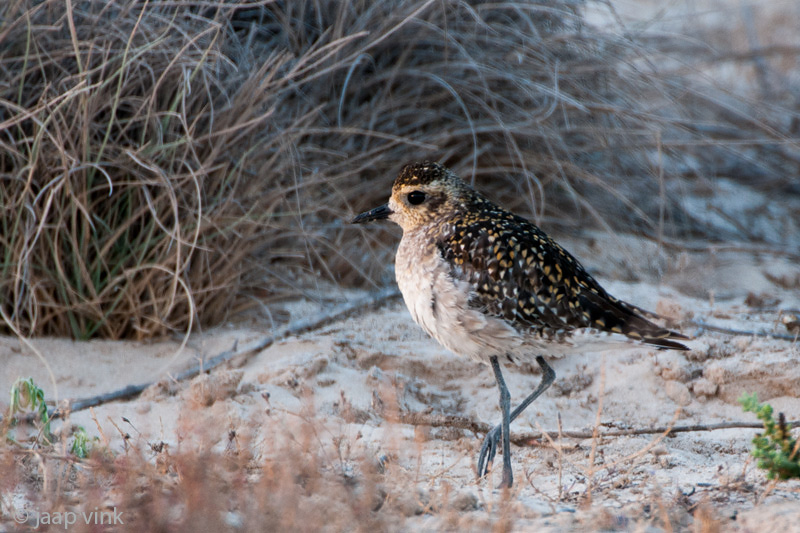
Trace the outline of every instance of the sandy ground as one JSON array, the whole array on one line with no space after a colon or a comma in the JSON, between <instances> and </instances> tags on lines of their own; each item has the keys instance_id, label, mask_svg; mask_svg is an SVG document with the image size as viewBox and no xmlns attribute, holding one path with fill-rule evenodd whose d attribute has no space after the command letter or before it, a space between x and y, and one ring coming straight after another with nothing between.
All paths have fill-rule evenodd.
<instances>
[{"instance_id":1,"label":"sandy ground","mask_svg":"<svg viewBox=\"0 0 800 533\"><path fill-rule=\"evenodd\" d=\"M205 445L222 452L231 446L231 429L244 436L262 458L274 455L313 425L319 453L329 468L358 470L359 460L380 463L385 505L402 508L405 521L398 530L452 528L454 517L437 512L444 498L468 530L490 525L502 511L516 530L661 530L653 524L668 513L674 525L698 528L698 513L723 524L726 531L757 531L765 520L788 531L800 531L800 481L770 484L748 455L755 429L684 432L667 438L657 434L592 438L530 439L511 448L516 484L510 495L496 489L500 472L491 473L488 480L476 480L475 459L483 436L457 427L432 427L399 423L399 414L450 415L492 424L498 421L497 393L489 367L457 358L430 340L413 322L397 297L376 308L364 309L309 332L284 339L263 350L238 356L231 362L189 382L172 382L168 376L236 345L242 347L277 330L265 317L244 317L228 326L192 336L181 353L178 341L147 343L53 340L31 341L54 373L59 398L82 398L146 381L159 382L137 398L73 413L70 422L105 440L112 451L124 451L123 433L148 443L167 443L173 450ZM608 430L755 420L754 415L743 413L736 400L744 392L755 392L792 420L800 418L798 342L707 332L686 323L690 319L741 330L787 333L779 319L779 309L800 309L799 268L778 254L719 249L675 256L637 238L599 236L565 244L580 257L592 257L589 267L613 294L672 318L692 339L690 352L660 351L634 344L611 350L589 341L584 354L550 361L558 376L555 385L511 426L515 435L558 429L560 420L564 431ZM41 360L16 338L0 338L0 390L8 390L16 376L33 376L52 400L55 389ZM325 298L290 303L272 317L285 323L327 311L333 304L365 294L331 289ZM534 388L540 378L535 363L505 368L513 403ZM186 432L187 416L207 430L201 435ZM613 281L629 272L639 272L640 281Z\"/></svg>"}]
</instances>

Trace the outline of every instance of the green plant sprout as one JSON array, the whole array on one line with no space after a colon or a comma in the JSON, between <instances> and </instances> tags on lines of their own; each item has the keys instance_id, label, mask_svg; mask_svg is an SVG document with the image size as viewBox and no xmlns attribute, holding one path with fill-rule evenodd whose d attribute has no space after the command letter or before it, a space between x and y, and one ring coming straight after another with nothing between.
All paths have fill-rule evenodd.
<instances>
[{"instance_id":1,"label":"green plant sprout","mask_svg":"<svg viewBox=\"0 0 800 533\"><path fill-rule=\"evenodd\" d=\"M773 417L773 409L770 404L759 404L756 392L749 395L745 393L739 400L745 412L753 412L763 422L765 431L756 435L752 441L754 447L750 452L758 461L758 467L767 471L768 478L784 480L792 478L800 478L800 443L797 439L792 438L783 413L779 413L777 423Z\"/></svg>"},{"instance_id":2,"label":"green plant sprout","mask_svg":"<svg viewBox=\"0 0 800 533\"><path fill-rule=\"evenodd\" d=\"M33 412L37 413L42 425L42 435L48 443L52 440L50 430L50 419L44 397L44 391L34 383L33 378L29 378L25 379L19 377L11 389L10 398L9 417L13 424L17 421L15 415L19 413Z\"/></svg>"},{"instance_id":3,"label":"green plant sprout","mask_svg":"<svg viewBox=\"0 0 800 533\"><path fill-rule=\"evenodd\" d=\"M71 448L71 453L76 456L82 459L87 458L92 447L92 443L85 429L80 425L75 431L73 435L73 440Z\"/></svg>"}]
</instances>

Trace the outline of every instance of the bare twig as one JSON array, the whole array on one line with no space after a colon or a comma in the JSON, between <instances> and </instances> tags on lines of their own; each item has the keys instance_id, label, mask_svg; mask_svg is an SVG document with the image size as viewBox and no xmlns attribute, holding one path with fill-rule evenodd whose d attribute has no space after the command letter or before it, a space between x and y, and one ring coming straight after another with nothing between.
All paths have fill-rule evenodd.
<instances>
[{"instance_id":1,"label":"bare twig","mask_svg":"<svg viewBox=\"0 0 800 533\"><path fill-rule=\"evenodd\" d=\"M558 466L558 500L559 502L563 501L563 465L564 461L563 446L563 428L561 415L559 411L557 418L558 422L558 445L557 447L559 459Z\"/></svg>"},{"instance_id":2,"label":"bare twig","mask_svg":"<svg viewBox=\"0 0 800 533\"><path fill-rule=\"evenodd\" d=\"M679 433L709 431L728 429L763 429L763 424L759 422L732 421L726 422L672 426L659 426L642 428L620 429L604 431L598 431L598 438L623 436L657 434L664 433L671 435ZM415 412L413 413L400 413L398 417L399 422L412 425L425 425L433 427L444 427L468 430L478 434L486 434L494 427L486 423L476 421L466 417L451 415L434 415ZM541 440L546 437L553 439L563 437L581 439L588 439L593 438L594 430L565 430L563 431L531 432L512 432L511 441L520 446L531 445L532 442ZM800 420L786 422L789 427L800 427Z\"/></svg>"},{"instance_id":3,"label":"bare twig","mask_svg":"<svg viewBox=\"0 0 800 533\"><path fill-rule=\"evenodd\" d=\"M206 373L234 357L261 350L289 336L321 327L352 312L381 304L399 295L398 288L393 287L380 290L367 296L338 305L327 311L306 318L300 319L290 323L272 335L265 337L242 346L236 346L213 357L200 365L186 370L173 377L177 381L183 381L194 377L202 373ZM62 417L65 413L78 411L113 401L127 399L138 395L157 382L147 382L139 384L133 384L111 392L75 400L67 400L66 405L55 409L51 409L49 414L52 419ZM29 417L19 417L25 420Z\"/></svg>"},{"instance_id":4,"label":"bare twig","mask_svg":"<svg viewBox=\"0 0 800 533\"><path fill-rule=\"evenodd\" d=\"M633 453L621 459L616 460L609 464L605 464L603 468L608 470L613 468L620 464L630 461L633 459L640 457L652 449L665 438L669 436L675 426L674 425L683 410L679 406L675 411L675 412L671 421L659 435L645 446Z\"/></svg>"},{"instance_id":5,"label":"bare twig","mask_svg":"<svg viewBox=\"0 0 800 533\"><path fill-rule=\"evenodd\" d=\"M689 320L687 323L707 331L712 331L734 335L752 336L772 338L783 340L796 341L798 336L793 335L776 333L765 331L756 331L742 330L712 325L701 321L693 320Z\"/></svg>"}]
</instances>

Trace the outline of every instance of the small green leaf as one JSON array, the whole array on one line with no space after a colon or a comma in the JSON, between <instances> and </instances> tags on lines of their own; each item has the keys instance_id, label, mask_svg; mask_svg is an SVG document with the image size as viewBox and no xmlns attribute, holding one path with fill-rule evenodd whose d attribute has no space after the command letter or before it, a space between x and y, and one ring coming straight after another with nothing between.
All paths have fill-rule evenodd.
<instances>
[{"instance_id":1,"label":"small green leaf","mask_svg":"<svg viewBox=\"0 0 800 533\"><path fill-rule=\"evenodd\" d=\"M773 409L771 405L758 403L758 396L754 393L749 395L744 393L739 399L744 411L755 413L764 426L764 433L756 435L752 440L753 446L750 454L758 460L757 464L759 468L766 470L768 478L784 480L794 478L800 478L800 456L797 439L793 439L785 421L783 413L779 413L777 424L773 417Z\"/></svg>"},{"instance_id":2,"label":"small green leaf","mask_svg":"<svg viewBox=\"0 0 800 533\"><path fill-rule=\"evenodd\" d=\"M30 377L26 379L18 378L11 389L10 394L9 418L12 425L16 425L18 422L16 415L20 413L33 412L37 413L42 426L41 434L47 443L52 441L50 429L50 420L43 390L35 384L34 379Z\"/></svg>"}]
</instances>

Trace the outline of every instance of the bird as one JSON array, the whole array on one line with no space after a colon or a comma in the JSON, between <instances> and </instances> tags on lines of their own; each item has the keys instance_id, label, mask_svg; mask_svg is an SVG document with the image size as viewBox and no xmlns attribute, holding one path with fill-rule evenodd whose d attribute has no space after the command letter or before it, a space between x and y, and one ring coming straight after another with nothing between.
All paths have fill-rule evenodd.
<instances>
[{"instance_id":1,"label":"bird","mask_svg":"<svg viewBox=\"0 0 800 533\"><path fill-rule=\"evenodd\" d=\"M689 337L657 325L644 316L652 314L612 296L587 271L578 260L532 222L497 205L438 162L425 161L404 165L393 183L388 203L357 215L351 222L357 224L387 219L401 226L403 234L395 257L395 277L405 303L414 321L450 352L491 366L498 390L502 421L485 435L478 457L477 470L479 480L489 472L500 445L504 459L500 489L513 486L509 424L550 387L557 376L544 357L569 353L571 336L577 331L607 332L662 349L689 350L681 341ZM510 394L501 370L501 363L526 361L535 360L543 372L539 386L514 409L510 408Z\"/></svg>"}]
</instances>

